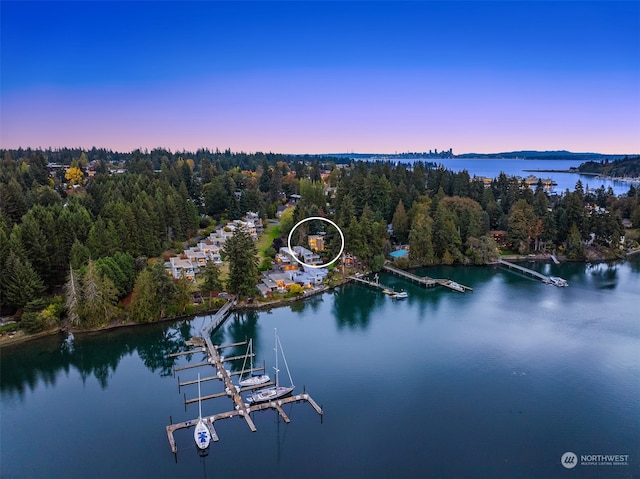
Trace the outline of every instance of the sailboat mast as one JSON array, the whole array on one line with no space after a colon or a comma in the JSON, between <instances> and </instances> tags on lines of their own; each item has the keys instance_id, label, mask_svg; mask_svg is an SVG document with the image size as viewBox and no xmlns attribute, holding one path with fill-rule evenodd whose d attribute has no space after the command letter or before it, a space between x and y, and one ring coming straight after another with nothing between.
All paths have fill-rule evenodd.
<instances>
[{"instance_id":1,"label":"sailboat mast","mask_svg":"<svg viewBox=\"0 0 640 479\"><path fill-rule=\"evenodd\" d=\"M200 375L198 372L198 390L199 408L199 419L203 418L202 417L201 408L201 398L200 379Z\"/></svg>"},{"instance_id":2,"label":"sailboat mast","mask_svg":"<svg viewBox=\"0 0 640 479\"><path fill-rule=\"evenodd\" d=\"M274 328L275 336L275 346L274 351L275 349L275 365L276 385L276 389L277 389L279 385L279 381L278 356L278 343L277 328Z\"/></svg>"}]
</instances>

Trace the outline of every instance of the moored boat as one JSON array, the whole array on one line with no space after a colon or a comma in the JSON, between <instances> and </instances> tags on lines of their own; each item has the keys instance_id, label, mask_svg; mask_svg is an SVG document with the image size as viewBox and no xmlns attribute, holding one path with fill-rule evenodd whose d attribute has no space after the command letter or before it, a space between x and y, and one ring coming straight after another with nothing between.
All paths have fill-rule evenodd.
<instances>
[{"instance_id":1,"label":"moored boat","mask_svg":"<svg viewBox=\"0 0 640 479\"><path fill-rule=\"evenodd\" d=\"M194 434L194 439L198 448L201 450L205 450L209 447L211 439L211 433L205 421L202 417L201 408L200 374L198 374L198 394L199 414L199 418L198 422L195 427Z\"/></svg>"},{"instance_id":2,"label":"moored boat","mask_svg":"<svg viewBox=\"0 0 640 479\"><path fill-rule=\"evenodd\" d=\"M249 342L243 365L243 367L238 384L242 387L249 387L258 386L262 384L266 383L270 381L270 377L266 374L253 374L250 376L243 379L245 364L248 356L250 359L250 371L253 371L253 354L252 339L250 339Z\"/></svg>"},{"instance_id":3,"label":"moored boat","mask_svg":"<svg viewBox=\"0 0 640 479\"><path fill-rule=\"evenodd\" d=\"M549 277L550 284L552 284L555 286L562 287L566 287L568 286L568 282L564 279L560 277L556 277L552 276L553 277Z\"/></svg>"},{"instance_id":4,"label":"moored boat","mask_svg":"<svg viewBox=\"0 0 640 479\"><path fill-rule=\"evenodd\" d=\"M295 387L293 383L289 369L277 334L277 330L275 330L275 368L275 386L264 388L254 392L247 397L246 400L248 404L252 404L266 402L281 398L287 396L292 393ZM279 350L282 355L289 378L290 382L290 386L280 386L279 381L278 356Z\"/></svg>"}]
</instances>

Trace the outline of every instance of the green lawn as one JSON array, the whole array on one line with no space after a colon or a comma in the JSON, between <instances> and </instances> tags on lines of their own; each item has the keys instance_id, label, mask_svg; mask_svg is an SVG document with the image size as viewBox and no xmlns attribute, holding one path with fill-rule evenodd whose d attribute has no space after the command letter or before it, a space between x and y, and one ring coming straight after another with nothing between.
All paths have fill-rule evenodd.
<instances>
[{"instance_id":1,"label":"green lawn","mask_svg":"<svg viewBox=\"0 0 640 479\"><path fill-rule=\"evenodd\" d=\"M261 260L266 258L265 252L272 244L274 240L280 236L280 226L278 225L269 224L265 229L263 233L259 238L256 244L259 256Z\"/></svg>"}]
</instances>

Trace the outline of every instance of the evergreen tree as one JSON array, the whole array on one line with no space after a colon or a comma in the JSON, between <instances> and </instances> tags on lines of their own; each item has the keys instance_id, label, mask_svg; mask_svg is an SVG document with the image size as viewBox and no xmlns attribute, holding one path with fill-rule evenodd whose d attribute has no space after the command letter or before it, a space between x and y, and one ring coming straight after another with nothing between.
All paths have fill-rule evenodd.
<instances>
[{"instance_id":1,"label":"evergreen tree","mask_svg":"<svg viewBox=\"0 0 640 479\"><path fill-rule=\"evenodd\" d=\"M566 256L570 259L583 259L585 252L580 233L575 223L573 223L570 228L565 245L565 250Z\"/></svg>"},{"instance_id":2,"label":"evergreen tree","mask_svg":"<svg viewBox=\"0 0 640 479\"><path fill-rule=\"evenodd\" d=\"M406 212L403 201L401 199L397 205L393 216L392 223L393 232L397 239L399 243L406 243L408 238L409 228L409 219Z\"/></svg>"},{"instance_id":3,"label":"evergreen tree","mask_svg":"<svg viewBox=\"0 0 640 479\"><path fill-rule=\"evenodd\" d=\"M160 308L156 300L157 296L154 279L150 269L146 268L137 277L134 287L129 312L131 320L138 323L149 323L155 321L159 318Z\"/></svg>"},{"instance_id":4,"label":"evergreen tree","mask_svg":"<svg viewBox=\"0 0 640 479\"><path fill-rule=\"evenodd\" d=\"M77 270L84 266L89 260L91 256L89 249L82 243L76 238L71 248L70 255L70 259L71 267Z\"/></svg>"},{"instance_id":5,"label":"evergreen tree","mask_svg":"<svg viewBox=\"0 0 640 479\"><path fill-rule=\"evenodd\" d=\"M419 212L414 218L409 235L409 259L411 264L415 266L422 266L431 264L435 262L434 250L432 241L433 231L433 220L424 212Z\"/></svg>"},{"instance_id":6,"label":"evergreen tree","mask_svg":"<svg viewBox=\"0 0 640 479\"><path fill-rule=\"evenodd\" d=\"M256 286L258 270L258 260L256 256L257 252L255 245L249 234L243 227L235 229L233 236L226 241L223 252L227 255L229 263L229 277L227 285L228 289L231 293L251 297L257 294Z\"/></svg>"},{"instance_id":7,"label":"evergreen tree","mask_svg":"<svg viewBox=\"0 0 640 479\"><path fill-rule=\"evenodd\" d=\"M28 302L38 298L46 289L41 279L34 269L29 261L21 258L11 252L8 257L4 265L4 269L0 277L0 289L2 293L0 297L2 304L19 309L23 308Z\"/></svg>"},{"instance_id":8,"label":"evergreen tree","mask_svg":"<svg viewBox=\"0 0 640 479\"><path fill-rule=\"evenodd\" d=\"M214 291L218 291L222 290L222 282L220 278L220 271L219 267L212 262L208 262L204 269L203 274L202 272L203 282L201 288L202 291L209 292Z\"/></svg>"}]
</instances>

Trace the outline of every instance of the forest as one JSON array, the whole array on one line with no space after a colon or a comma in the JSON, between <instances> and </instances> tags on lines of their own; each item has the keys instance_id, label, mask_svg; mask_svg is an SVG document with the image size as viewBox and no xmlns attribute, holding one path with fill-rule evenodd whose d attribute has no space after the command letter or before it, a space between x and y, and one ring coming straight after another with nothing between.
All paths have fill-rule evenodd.
<instances>
[{"instance_id":1,"label":"forest","mask_svg":"<svg viewBox=\"0 0 640 479\"><path fill-rule=\"evenodd\" d=\"M276 217L277 208L299 194L294 210L280 218L280 234L270 251L274 252L296 222L311 215L333 219L345 233L346 252L356 256L367 269L379 270L391 251L400 246L409 250L408 257L397 260L402 268L440 264L484 264L495 260L500 252L523 254L553 252L571 260L585 260L596 252L599 258L612 259L621 256L625 248L637 247L637 230L625 231L622 220L627 218L636 229L640 222L640 190L631 185L627 194L618 197L603 188L587 192L578 180L573 191L550 195L540 183L531 189L521 180L501 174L488 185L480 178L472 178L467 171L454 172L428 162L394 163L387 161L357 161L341 158L219 151L173 152L161 149L123 153L96 149L0 150L0 306L3 316L14 316L24 330L32 333L65 321L78 328L95 328L119 321L148 322L189 312L194 292L226 291L248 297L259 294L255 286L258 272L255 246L240 232L226 248L230 269L224 283L217 267L207 267L197 283L167 276L163 263L199 235L224 221L239 219L248 211L258 212L263 220Z\"/></svg>"}]
</instances>

